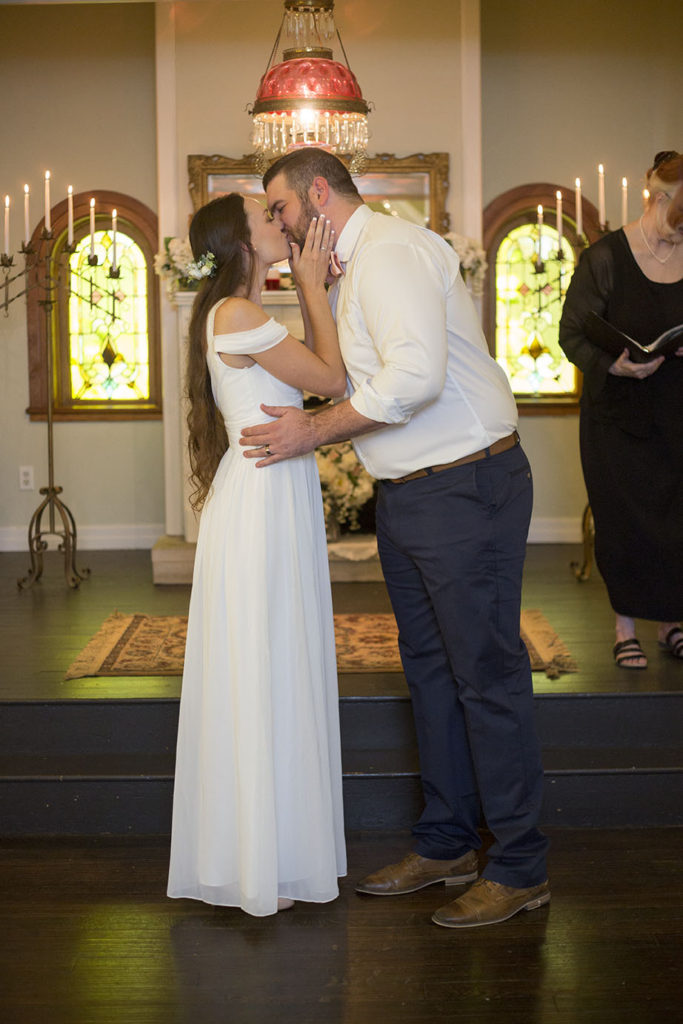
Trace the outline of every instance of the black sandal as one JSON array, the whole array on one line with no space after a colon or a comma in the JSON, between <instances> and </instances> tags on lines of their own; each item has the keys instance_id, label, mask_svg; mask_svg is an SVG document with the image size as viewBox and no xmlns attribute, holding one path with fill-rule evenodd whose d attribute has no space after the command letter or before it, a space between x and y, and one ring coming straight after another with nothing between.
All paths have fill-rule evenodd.
<instances>
[{"instance_id":1,"label":"black sandal","mask_svg":"<svg viewBox=\"0 0 683 1024\"><path fill-rule=\"evenodd\" d=\"M625 640L615 643L613 650L614 659L618 667L634 670L638 670L647 668L647 658L639 642L636 638L630 638ZM631 664L636 659L643 659L645 663L639 664ZM683 648L683 631L681 637L681 644Z\"/></svg>"},{"instance_id":2,"label":"black sandal","mask_svg":"<svg viewBox=\"0 0 683 1024\"><path fill-rule=\"evenodd\" d=\"M674 626L668 632L664 640L659 640L659 646L668 651L673 657L683 660L683 631L680 626Z\"/></svg>"}]
</instances>

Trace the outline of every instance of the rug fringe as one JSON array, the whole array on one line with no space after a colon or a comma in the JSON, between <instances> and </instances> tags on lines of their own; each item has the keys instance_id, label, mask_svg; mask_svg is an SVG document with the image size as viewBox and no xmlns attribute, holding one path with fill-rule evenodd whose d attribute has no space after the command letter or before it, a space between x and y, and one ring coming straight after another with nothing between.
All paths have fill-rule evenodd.
<instances>
[{"instance_id":1,"label":"rug fringe","mask_svg":"<svg viewBox=\"0 0 683 1024\"><path fill-rule=\"evenodd\" d=\"M544 664L544 670L547 677L551 679L559 678L560 674L578 671L578 665L565 645L540 610L536 609L524 609L522 613L522 629L526 630L540 657Z\"/></svg>"},{"instance_id":2,"label":"rug fringe","mask_svg":"<svg viewBox=\"0 0 683 1024\"><path fill-rule=\"evenodd\" d=\"M63 679L70 680L90 676L96 676L101 666L112 649L119 641L128 627L134 616L130 614L120 613L117 609L105 620L97 632L90 640L69 667Z\"/></svg>"}]
</instances>

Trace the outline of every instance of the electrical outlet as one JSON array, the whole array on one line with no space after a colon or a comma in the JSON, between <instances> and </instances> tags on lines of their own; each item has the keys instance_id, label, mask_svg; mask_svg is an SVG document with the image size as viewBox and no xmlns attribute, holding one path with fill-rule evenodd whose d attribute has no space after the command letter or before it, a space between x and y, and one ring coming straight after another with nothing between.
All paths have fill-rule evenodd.
<instances>
[{"instance_id":1,"label":"electrical outlet","mask_svg":"<svg viewBox=\"0 0 683 1024\"><path fill-rule=\"evenodd\" d=\"M20 490L34 490L34 470L33 466L19 466L19 484Z\"/></svg>"}]
</instances>

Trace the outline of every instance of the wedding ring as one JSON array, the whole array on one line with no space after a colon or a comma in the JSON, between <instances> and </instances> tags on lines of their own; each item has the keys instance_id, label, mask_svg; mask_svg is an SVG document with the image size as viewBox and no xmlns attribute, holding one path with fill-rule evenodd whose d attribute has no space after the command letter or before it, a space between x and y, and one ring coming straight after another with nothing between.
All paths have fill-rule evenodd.
<instances>
[{"instance_id":1,"label":"wedding ring","mask_svg":"<svg viewBox=\"0 0 683 1024\"><path fill-rule=\"evenodd\" d=\"M264 447L265 452L267 456L271 456L272 453L269 444L265 444Z\"/></svg>"},{"instance_id":2,"label":"wedding ring","mask_svg":"<svg viewBox=\"0 0 683 1024\"><path fill-rule=\"evenodd\" d=\"M327 251L327 247L323 246L321 246L320 249L322 251Z\"/></svg>"}]
</instances>

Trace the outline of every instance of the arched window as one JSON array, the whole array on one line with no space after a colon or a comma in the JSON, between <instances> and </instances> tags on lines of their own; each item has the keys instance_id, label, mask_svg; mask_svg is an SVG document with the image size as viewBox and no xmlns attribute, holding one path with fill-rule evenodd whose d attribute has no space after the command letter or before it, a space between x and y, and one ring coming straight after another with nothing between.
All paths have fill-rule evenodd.
<instances>
[{"instance_id":1,"label":"arched window","mask_svg":"<svg viewBox=\"0 0 683 1024\"><path fill-rule=\"evenodd\" d=\"M126 195L98 191L73 196L74 241L68 246L66 200L52 212L52 240L41 240L42 224L37 228L30 246L43 257L31 270L30 284L34 285L28 296L30 399L29 414L36 420L45 416L48 384L44 356L48 316L53 349L53 406L55 419L111 419L158 418L161 413L161 380L158 329L158 287L152 264L157 244L156 216L149 209ZM90 231L90 198L95 198L95 232ZM113 233L112 212L117 211L116 238Z\"/></svg>"},{"instance_id":2,"label":"arched window","mask_svg":"<svg viewBox=\"0 0 683 1024\"><path fill-rule=\"evenodd\" d=\"M484 293L484 326L493 355L505 371L522 412L568 411L576 407L580 391L580 373L566 358L558 343L558 328L565 294L585 241L576 234L574 192L549 184L525 185L505 193L488 205L484 213L484 240L489 268ZM584 233L590 243L600 237L597 210L584 199L582 206ZM560 190L563 196L561 241L556 225L556 192Z\"/></svg>"},{"instance_id":3,"label":"arched window","mask_svg":"<svg viewBox=\"0 0 683 1024\"><path fill-rule=\"evenodd\" d=\"M508 231L499 244L494 265L496 299L495 356L497 361L505 370L515 395L521 398L538 397L575 396L577 392L576 368L566 359L558 343L558 330L564 296L573 272L575 263L573 250L564 238L560 239L556 228L525 223Z\"/></svg>"}]
</instances>

